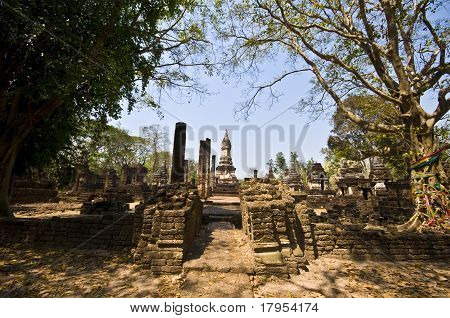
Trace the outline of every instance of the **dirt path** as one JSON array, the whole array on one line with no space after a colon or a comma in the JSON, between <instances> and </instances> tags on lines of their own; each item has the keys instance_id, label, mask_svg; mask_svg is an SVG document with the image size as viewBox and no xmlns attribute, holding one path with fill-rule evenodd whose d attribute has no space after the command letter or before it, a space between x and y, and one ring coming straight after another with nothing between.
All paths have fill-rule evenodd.
<instances>
[{"instance_id":1,"label":"dirt path","mask_svg":"<svg viewBox=\"0 0 450 318\"><path fill-rule=\"evenodd\" d=\"M201 235L195 243L194 249L190 252L183 266L186 271L196 271L232 273L246 273L251 274L254 272L253 267L253 254L249 243L242 230L236 229L230 222L213 222L203 228Z\"/></svg>"},{"instance_id":2,"label":"dirt path","mask_svg":"<svg viewBox=\"0 0 450 318\"><path fill-rule=\"evenodd\" d=\"M253 254L249 242L247 238L241 229L236 229L232 223L225 221L220 221L220 218L226 219L240 212L234 207L213 206L213 205L206 208L204 212L210 215L215 215L219 218L217 222L213 222L203 226L200 236L196 240L193 248L189 254L186 261L183 266L184 270L184 280L181 292L181 297L253 297L252 283L254 268L254 263Z\"/></svg>"}]
</instances>

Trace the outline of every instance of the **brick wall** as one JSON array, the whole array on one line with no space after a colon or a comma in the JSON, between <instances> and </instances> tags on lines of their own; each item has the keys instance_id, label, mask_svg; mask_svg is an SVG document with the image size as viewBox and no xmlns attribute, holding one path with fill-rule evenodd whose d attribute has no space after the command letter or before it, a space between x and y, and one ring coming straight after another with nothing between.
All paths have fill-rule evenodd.
<instances>
[{"instance_id":1,"label":"brick wall","mask_svg":"<svg viewBox=\"0 0 450 318\"><path fill-rule=\"evenodd\" d=\"M131 248L133 244L134 214L130 213L118 214L62 217L42 218L30 218L0 219L0 244L21 243L39 244L48 245L59 247L73 248L77 247L85 249L116 249Z\"/></svg>"},{"instance_id":2,"label":"brick wall","mask_svg":"<svg viewBox=\"0 0 450 318\"><path fill-rule=\"evenodd\" d=\"M396 225L405 223L414 213L414 208L411 196L411 190L408 184L390 182L388 185L388 191L378 193L377 196L372 196L366 200L363 196L359 195L334 196L328 195L308 195L305 199L305 203L308 208L326 213L322 215L322 220L327 219L327 222L336 223L370 224L375 225Z\"/></svg>"},{"instance_id":3,"label":"brick wall","mask_svg":"<svg viewBox=\"0 0 450 318\"><path fill-rule=\"evenodd\" d=\"M365 230L359 226L351 225L341 225L322 223L312 223L302 226L305 239L304 245L302 247L307 258L312 259L317 258L323 255L332 255L340 257L362 260L393 261L418 260L446 260L450 259L450 235L433 233L426 234L418 233L390 233L374 230Z\"/></svg>"},{"instance_id":4,"label":"brick wall","mask_svg":"<svg viewBox=\"0 0 450 318\"><path fill-rule=\"evenodd\" d=\"M10 200L13 203L21 203L44 202L57 202L57 197L58 193L56 189L50 184L35 181L31 180L20 179L14 178L11 189Z\"/></svg>"},{"instance_id":5,"label":"brick wall","mask_svg":"<svg viewBox=\"0 0 450 318\"><path fill-rule=\"evenodd\" d=\"M331 198L325 195L322 207L320 203L320 197L316 196L312 200L304 194L293 194L281 183L275 180L250 180L241 184L240 193L243 228L251 242L255 255L257 274L289 275L298 273L298 269L302 268L308 260L315 259L323 255L361 259L390 261L403 260L448 260L450 256L450 234L428 233L401 233L364 229L373 216L376 199L366 200L350 196L342 198ZM388 206L383 224L394 224L402 220L396 213L390 214ZM384 198L389 197L388 193Z\"/></svg>"}]
</instances>

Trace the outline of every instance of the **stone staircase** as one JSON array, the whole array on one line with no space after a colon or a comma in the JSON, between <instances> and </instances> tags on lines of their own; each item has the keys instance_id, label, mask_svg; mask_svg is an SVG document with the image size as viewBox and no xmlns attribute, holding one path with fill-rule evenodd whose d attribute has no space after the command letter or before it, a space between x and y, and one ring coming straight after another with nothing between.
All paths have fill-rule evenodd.
<instances>
[{"instance_id":1,"label":"stone staircase","mask_svg":"<svg viewBox=\"0 0 450 318\"><path fill-rule=\"evenodd\" d=\"M236 209L236 206L232 205L229 206L225 205L220 206L213 206L207 207L204 211L202 218L202 223L205 225L218 222L224 223L228 223L233 224L234 228L241 229L242 227L242 219L241 215L240 210Z\"/></svg>"},{"instance_id":2,"label":"stone staircase","mask_svg":"<svg viewBox=\"0 0 450 318\"><path fill-rule=\"evenodd\" d=\"M230 184L216 184L213 190L213 195L216 196L235 196L237 197L239 195L238 190L238 185Z\"/></svg>"}]
</instances>

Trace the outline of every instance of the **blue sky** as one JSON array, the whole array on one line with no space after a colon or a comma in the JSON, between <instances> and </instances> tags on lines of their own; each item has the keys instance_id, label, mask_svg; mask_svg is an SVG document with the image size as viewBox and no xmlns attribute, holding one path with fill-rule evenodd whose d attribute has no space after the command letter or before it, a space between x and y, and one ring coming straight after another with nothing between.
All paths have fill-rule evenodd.
<instances>
[{"instance_id":1,"label":"blue sky","mask_svg":"<svg viewBox=\"0 0 450 318\"><path fill-rule=\"evenodd\" d=\"M153 124L158 124L167 128L171 142L176 122L181 121L188 123L187 148L186 155L187 159L198 159L198 148L200 139L211 138L213 154L220 156L220 143L227 128L232 142L232 155L234 164L237 170L237 176L241 178L246 177L251 169L266 170L265 163L277 153L281 151L288 157L289 151L296 151L306 159L313 158L317 161L323 162L323 156L320 152L326 144L330 129L329 120L319 120L309 124L310 120L307 116L303 116L288 108L305 96L310 86L310 74L304 73L279 85L278 90L283 94L272 108L262 106L253 113L247 121L236 119L234 107L245 98L243 94L247 84L245 77L241 83L227 83L217 76L212 77L204 76L199 79L212 94L199 97L175 96L162 98L161 103L163 107L162 111L164 118L160 118L154 110L146 108L135 109L129 114L124 110L121 120L111 122L128 130L132 135L138 135L140 127ZM276 66L272 64L273 70L266 69L267 74L276 74Z\"/></svg>"},{"instance_id":2,"label":"blue sky","mask_svg":"<svg viewBox=\"0 0 450 318\"><path fill-rule=\"evenodd\" d=\"M246 97L242 96L247 84L245 80L240 83L227 83L217 76L213 77L204 76L199 79L212 94L199 97L177 96L173 94L171 98L166 97L161 99L163 119L154 110L147 108L138 108L129 113L124 111L120 120L112 121L112 125L119 125L127 130L133 135L139 135L140 127L154 124L158 124L166 128L172 141L176 122L182 121L188 124L186 159L198 159L199 139L212 138L212 154L220 155L220 144L227 127L232 143L232 155L238 178L243 178L250 175L250 170L255 168L263 173L267 170L265 163L279 152L283 152L288 160L290 151L295 151L300 154L300 158L307 160L312 158L316 161L323 163L324 158L320 150L326 146L331 127L328 119L322 119L311 122L310 118L305 114L300 114L288 108L305 96L311 86L310 82L311 74L303 73L278 85L278 91L283 94L272 108L263 106L255 111L247 121L236 120L234 107ZM432 109L436 100L432 94L428 94L422 99L427 110ZM270 66L274 69L266 69L266 74L277 74L276 66Z\"/></svg>"}]
</instances>

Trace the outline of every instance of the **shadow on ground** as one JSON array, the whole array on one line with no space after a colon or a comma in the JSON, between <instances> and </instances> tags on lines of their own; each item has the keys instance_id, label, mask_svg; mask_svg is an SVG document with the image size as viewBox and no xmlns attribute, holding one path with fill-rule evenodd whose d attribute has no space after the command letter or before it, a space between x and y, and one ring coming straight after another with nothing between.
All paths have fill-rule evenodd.
<instances>
[{"instance_id":1,"label":"shadow on ground","mask_svg":"<svg viewBox=\"0 0 450 318\"><path fill-rule=\"evenodd\" d=\"M72 251L65 249L46 248L33 246L16 245L11 247L0 247L0 297L175 297L178 289L177 281L174 284L171 277L154 277L148 272L131 263L129 250L119 253L99 250L81 251Z\"/></svg>"}]
</instances>

